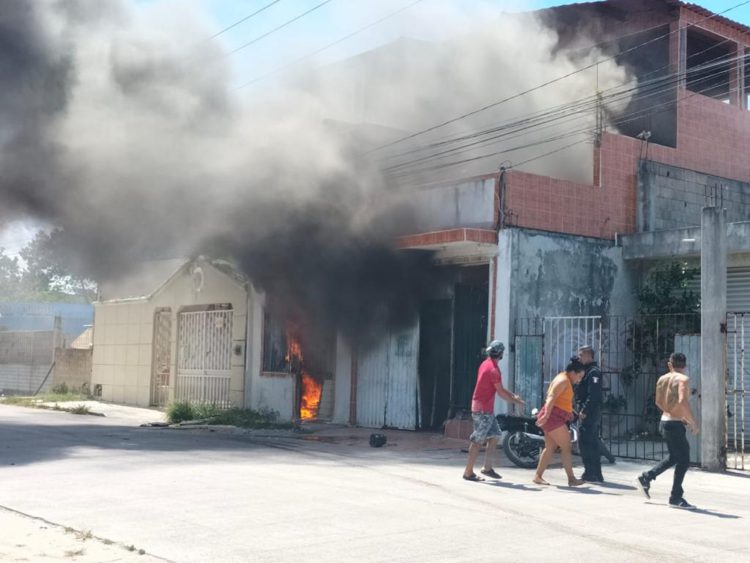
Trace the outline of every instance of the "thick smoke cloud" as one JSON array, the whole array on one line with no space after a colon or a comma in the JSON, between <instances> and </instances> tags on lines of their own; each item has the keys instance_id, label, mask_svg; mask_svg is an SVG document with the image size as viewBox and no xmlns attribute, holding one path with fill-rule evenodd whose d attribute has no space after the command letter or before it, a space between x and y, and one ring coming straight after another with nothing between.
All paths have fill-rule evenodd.
<instances>
[{"instance_id":1,"label":"thick smoke cloud","mask_svg":"<svg viewBox=\"0 0 750 563\"><path fill-rule=\"evenodd\" d=\"M208 252L234 258L259 288L276 292L291 313L352 333L367 327L404 322L435 279L427 257L393 250L393 236L408 229L412 209L402 200L389 199L381 160L364 157L368 148L401 132L418 129L573 68L561 54L550 54L556 34L528 19L534 33L504 24L436 47L407 41L319 72L297 73L281 88L253 103L251 94L233 91L228 60L218 43L205 40L211 34L189 10L166 10L159 15L115 0L5 0L0 18L0 75L5 89L0 101L0 222L29 216L63 229L63 244L72 266L100 280L116 278L140 260ZM591 83L584 78L547 93L538 94L440 134L467 130L593 93ZM615 82L624 78L615 66L600 69L600 80ZM491 160L484 171L494 171L498 162ZM364 82L353 81L353 75L366 76Z\"/></svg>"}]
</instances>

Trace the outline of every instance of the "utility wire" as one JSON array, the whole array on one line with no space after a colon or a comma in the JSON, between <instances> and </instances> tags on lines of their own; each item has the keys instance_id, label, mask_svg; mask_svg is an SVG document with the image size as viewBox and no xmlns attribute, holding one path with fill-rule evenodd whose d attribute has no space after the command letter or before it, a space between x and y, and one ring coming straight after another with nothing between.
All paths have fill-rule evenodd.
<instances>
[{"instance_id":1,"label":"utility wire","mask_svg":"<svg viewBox=\"0 0 750 563\"><path fill-rule=\"evenodd\" d=\"M602 103L614 103L631 99L642 103L648 98L674 91L673 86L690 75L696 73L703 73L717 67L722 67L729 61L720 56L717 61L709 62L686 71L657 79L648 84L650 90L643 84L637 87L617 92L608 97L594 98L585 99L583 105L576 102L567 105L572 111L560 112L553 114L543 114L544 119L540 121L521 119L503 126L490 129L480 133L467 135L459 138L461 141L470 140L489 133L495 133L509 129L509 131L421 157L411 161L398 163L390 166L388 170L406 166L422 161L438 158L457 151L490 143L499 139L510 138L515 138L555 126L573 119L580 119L581 114L587 114ZM723 67L711 73L702 75L699 81L704 81L720 75L727 71ZM630 98L632 91L640 91L641 95ZM732 59L741 60L746 59L747 55L743 54ZM710 85L707 90L714 88L718 85ZM398 157L405 155L391 155L391 158ZM558 107L565 109L566 105ZM441 146L446 143L436 143ZM423 150L419 149L410 153Z\"/></svg>"},{"instance_id":2,"label":"utility wire","mask_svg":"<svg viewBox=\"0 0 750 563\"><path fill-rule=\"evenodd\" d=\"M644 79L670 67L669 63L638 78L638 85L622 92L622 86L613 87L575 102L564 104L536 112L517 118L515 122L511 122L480 131L462 134L458 136L450 135L433 142L407 150L403 152L389 155L384 155L384 159L398 158L404 155L416 153L440 146L475 138L482 135L489 134L506 129L508 125L527 119L531 120L538 119L570 107L577 104L581 112L589 111L584 104L593 104L592 110L597 106L599 97L604 98L614 91L619 91L626 95L630 93L635 93L634 99L641 101L652 94L644 95L645 88L676 75L677 73L666 76L662 76L646 81ZM696 53L687 58L687 61L694 57L699 56L730 40L725 40ZM720 60L722 56L709 60L705 64ZM692 72L694 69L687 69L683 72ZM732 61L726 59L727 64ZM679 77L678 82L684 79Z\"/></svg>"},{"instance_id":3,"label":"utility wire","mask_svg":"<svg viewBox=\"0 0 750 563\"><path fill-rule=\"evenodd\" d=\"M276 4L282 0L274 0L269 3L258 9L254 12L244 17L223 29L219 31L206 40L210 40L215 38L234 28L243 23L256 16Z\"/></svg>"},{"instance_id":4,"label":"utility wire","mask_svg":"<svg viewBox=\"0 0 750 563\"><path fill-rule=\"evenodd\" d=\"M409 4L374 21L316 50L277 68L265 74L252 79L239 86L238 89L241 89L266 79L289 68L296 66L320 53L380 24L381 23L411 8L424 0L415 0Z\"/></svg>"},{"instance_id":5,"label":"utility wire","mask_svg":"<svg viewBox=\"0 0 750 563\"><path fill-rule=\"evenodd\" d=\"M324 0L324 1L278 26L240 46L228 52L227 57L254 44L304 17L330 3L333 0Z\"/></svg>"},{"instance_id":6,"label":"utility wire","mask_svg":"<svg viewBox=\"0 0 750 563\"><path fill-rule=\"evenodd\" d=\"M595 130L590 129L572 132L567 135L563 135L522 146L511 149L507 149L460 160L409 171L399 174L388 176L397 179L433 171L472 162L518 150L544 144L565 138L569 136L575 136L586 133L593 133ZM650 108L622 116L630 119L619 119L615 121L615 125L621 125L639 118L644 114L653 114L653 108ZM508 168L517 167L530 162L573 146L587 142L586 138L553 151L513 165ZM690 94L672 101L660 105L667 106L661 111L666 111L671 106L676 105L695 96L699 95L703 92L690 92ZM732 81L727 81L721 84L724 85L728 84ZM705 90L716 87L712 85Z\"/></svg>"},{"instance_id":7,"label":"utility wire","mask_svg":"<svg viewBox=\"0 0 750 563\"><path fill-rule=\"evenodd\" d=\"M694 23L688 25L683 28L679 28L630 48L623 51L614 56L602 60L598 60L590 64L526 90L503 99L486 105L477 109L417 132L408 135L375 148L368 152L375 152L438 129L450 124L454 123L483 112L523 96L584 71L595 67L600 64L610 61L669 36L683 29L693 27L707 20L712 19L744 5L750 4L750 0L746 0L723 11L703 18Z\"/></svg>"}]
</instances>

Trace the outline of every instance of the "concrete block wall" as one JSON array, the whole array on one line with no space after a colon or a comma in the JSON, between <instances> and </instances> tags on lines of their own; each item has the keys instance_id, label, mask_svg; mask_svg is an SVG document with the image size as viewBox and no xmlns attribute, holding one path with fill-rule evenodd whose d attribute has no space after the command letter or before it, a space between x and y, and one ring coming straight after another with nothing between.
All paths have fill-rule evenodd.
<instances>
[{"instance_id":1,"label":"concrete block wall","mask_svg":"<svg viewBox=\"0 0 750 563\"><path fill-rule=\"evenodd\" d=\"M84 389L90 390L92 367L92 363L93 351L84 349L68 349L58 348L55 352L55 365L52 380L52 386L56 387L64 383L71 391L76 391Z\"/></svg>"},{"instance_id":2,"label":"concrete block wall","mask_svg":"<svg viewBox=\"0 0 750 563\"><path fill-rule=\"evenodd\" d=\"M639 230L646 231L655 231L695 226L700 226L702 209L706 204L706 190L718 189L723 192L728 222L741 222L750 220L750 183L738 181L660 163L647 161L642 164L639 175L639 188L644 207Z\"/></svg>"}]
</instances>

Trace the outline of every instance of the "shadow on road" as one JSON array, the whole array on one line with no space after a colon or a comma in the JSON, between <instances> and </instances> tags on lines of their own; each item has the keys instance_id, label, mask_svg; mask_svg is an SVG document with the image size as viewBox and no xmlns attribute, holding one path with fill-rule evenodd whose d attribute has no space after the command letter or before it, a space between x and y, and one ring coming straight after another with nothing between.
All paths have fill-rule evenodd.
<instances>
[{"instance_id":1,"label":"shadow on road","mask_svg":"<svg viewBox=\"0 0 750 563\"><path fill-rule=\"evenodd\" d=\"M619 490L637 490L637 488L633 486L627 485L611 482L606 482L602 483L598 483L597 486L603 488Z\"/></svg>"},{"instance_id":2,"label":"shadow on road","mask_svg":"<svg viewBox=\"0 0 750 563\"><path fill-rule=\"evenodd\" d=\"M535 487L531 487L521 484L499 481L485 481L481 484L497 487L516 490L525 491L541 492L542 489Z\"/></svg>"},{"instance_id":3,"label":"shadow on road","mask_svg":"<svg viewBox=\"0 0 750 563\"><path fill-rule=\"evenodd\" d=\"M708 509L697 508L693 510L681 510L689 514L696 514L716 517L722 519L741 519L742 516L720 512ZM672 511L678 511L679 509L669 507L668 504L652 501L646 501L645 504L668 508Z\"/></svg>"}]
</instances>

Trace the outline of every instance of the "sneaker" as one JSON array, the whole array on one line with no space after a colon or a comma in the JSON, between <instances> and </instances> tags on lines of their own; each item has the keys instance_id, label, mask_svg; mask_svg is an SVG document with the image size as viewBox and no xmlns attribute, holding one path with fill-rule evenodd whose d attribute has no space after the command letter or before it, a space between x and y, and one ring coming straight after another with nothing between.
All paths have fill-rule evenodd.
<instances>
[{"instance_id":1,"label":"sneaker","mask_svg":"<svg viewBox=\"0 0 750 563\"><path fill-rule=\"evenodd\" d=\"M676 508L688 510L696 510L695 506L690 504L683 498L676 501L669 500L669 507Z\"/></svg>"},{"instance_id":2,"label":"sneaker","mask_svg":"<svg viewBox=\"0 0 750 563\"><path fill-rule=\"evenodd\" d=\"M637 478L637 483L640 489L648 500L651 498L649 493L650 485L650 480L644 475L639 475Z\"/></svg>"}]
</instances>

